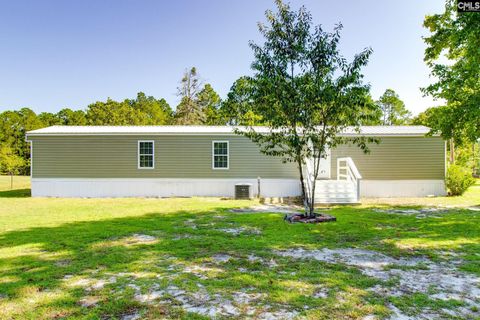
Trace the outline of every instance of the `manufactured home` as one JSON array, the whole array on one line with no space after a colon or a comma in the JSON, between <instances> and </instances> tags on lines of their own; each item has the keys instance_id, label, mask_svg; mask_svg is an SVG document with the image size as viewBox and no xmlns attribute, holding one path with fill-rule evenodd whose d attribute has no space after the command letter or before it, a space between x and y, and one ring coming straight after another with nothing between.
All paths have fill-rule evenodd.
<instances>
[{"instance_id":1,"label":"manufactured home","mask_svg":"<svg viewBox=\"0 0 480 320\"><path fill-rule=\"evenodd\" d=\"M301 192L298 169L294 163L282 163L281 159L262 154L258 146L246 138L235 134L232 127L226 126L53 126L27 132L27 139L31 145L31 180L33 197L163 197L206 196L234 197L240 186L252 197L284 197L299 196ZM319 179L315 193L317 201L327 203L358 202L361 197L407 197L445 194L445 142L438 136L426 136L429 129L422 126L364 126L359 133L347 129L342 135L349 136L359 135L379 138L379 144L370 144L370 154L364 154L358 147L346 144L329 151L326 159L322 159Z\"/></svg>"}]
</instances>

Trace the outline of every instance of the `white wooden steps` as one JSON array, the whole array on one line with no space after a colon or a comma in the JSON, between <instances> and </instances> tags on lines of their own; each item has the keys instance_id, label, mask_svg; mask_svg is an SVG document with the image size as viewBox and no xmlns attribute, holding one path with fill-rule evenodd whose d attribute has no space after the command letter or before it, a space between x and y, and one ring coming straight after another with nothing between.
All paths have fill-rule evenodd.
<instances>
[{"instance_id":1,"label":"white wooden steps","mask_svg":"<svg viewBox=\"0 0 480 320\"><path fill-rule=\"evenodd\" d=\"M350 181L340 180L317 180L315 190L315 203L336 204L352 204L359 203L359 199L357 197L357 191L356 187L354 183Z\"/></svg>"}]
</instances>

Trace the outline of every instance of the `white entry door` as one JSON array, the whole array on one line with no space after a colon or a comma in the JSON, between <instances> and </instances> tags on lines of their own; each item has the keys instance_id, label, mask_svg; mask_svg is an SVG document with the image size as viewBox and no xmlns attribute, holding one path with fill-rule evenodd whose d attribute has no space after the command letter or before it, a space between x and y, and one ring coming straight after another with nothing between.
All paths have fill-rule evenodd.
<instances>
[{"instance_id":1,"label":"white entry door","mask_svg":"<svg viewBox=\"0 0 480 320\"><path fill-rule=\"evenodd\" d=\"M331 177L331 150L329 149L327 150L326 151L326 158L324 158L320 159L320 166L319 170L318 179L330 179Z\"/></svg>"}]
</instances>

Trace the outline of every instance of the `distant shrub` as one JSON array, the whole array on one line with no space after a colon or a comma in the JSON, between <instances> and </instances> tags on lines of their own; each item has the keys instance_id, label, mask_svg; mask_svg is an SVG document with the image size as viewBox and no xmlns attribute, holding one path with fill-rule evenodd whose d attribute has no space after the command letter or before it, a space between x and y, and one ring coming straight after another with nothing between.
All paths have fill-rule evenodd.
<instances>
[{"instance_id":1,"label":"distant shrub","mask_svg":"<svg viewBox=\"0 0 480 320\"><path fill-rule=\"evenodd\" d=\"M469 187L475 183L475 179L473 178L470 170L466 168L456 165L450 165L447 171L446 183L446 187L448 188L450 195L462 195Z\"/></svg>"}]
</instances>

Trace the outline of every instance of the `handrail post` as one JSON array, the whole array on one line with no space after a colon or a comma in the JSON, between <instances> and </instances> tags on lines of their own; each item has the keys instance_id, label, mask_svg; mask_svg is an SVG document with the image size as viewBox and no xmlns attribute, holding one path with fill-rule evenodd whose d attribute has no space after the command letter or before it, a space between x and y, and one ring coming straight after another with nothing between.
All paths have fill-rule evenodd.
<instances>
[{"instance_id":1,"label":"handrail post","mask_svg":"<svg viewBox=\"0 0 480 320\"><path fill-rule=\"evenodd\" d=\"M340 180L340 158L337 158L337 180Z\"/></svg>"},{"instance_id":2,"label":"handrail post","mask_svg":"<svg viewBox=\"0 0 480 320\"><path fill-rule=\"evenodd\" d=\"M361 200L360 199L360 185L361 179L359 179L359 181L358 179L356 183L357 187L357 201Z\"/></svg>"},{"instance_id":3,"label":"handrail post","mask_svg":"<svg viewBox=\"0 0 480 320\"><path fill-rule=\"evenodd\" d=\"M352 182L356 188L356 192L357 202L360 198L360 184L362 177L360 174L351 157L345 157L343 158L337 158L337 180L341 180L343 177L348 181ZM340 174L341 170L346 170L345 174ZM345 164L341 165L342 162L345 162Z\"/></svg>"}]
</instances>

